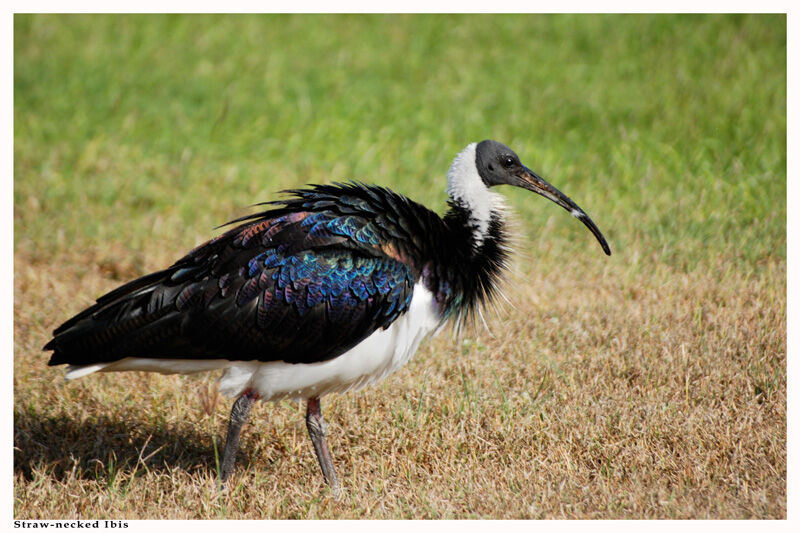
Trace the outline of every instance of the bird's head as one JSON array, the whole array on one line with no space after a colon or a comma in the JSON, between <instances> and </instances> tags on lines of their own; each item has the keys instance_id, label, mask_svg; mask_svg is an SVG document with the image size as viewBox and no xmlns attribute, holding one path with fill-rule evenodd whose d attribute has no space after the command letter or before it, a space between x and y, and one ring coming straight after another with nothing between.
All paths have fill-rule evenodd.
<instances>
[{"instance_id":1,"label":"bird's head","mask_svg":"<svg viewBox=\"0 0 800 533\"><path fill-rule=\"evenodd\" d=\"M484 184L488 187L499 185L510 185L523 188L541 195L561 206L582 222L594 235L607 255L611 254L610 249L603 235L587 214L567 196L521 163L519 158L515 152L503 144L492 140L485 140L475 145L475 163L478 173Z\"/></svg>"}]
</instances>

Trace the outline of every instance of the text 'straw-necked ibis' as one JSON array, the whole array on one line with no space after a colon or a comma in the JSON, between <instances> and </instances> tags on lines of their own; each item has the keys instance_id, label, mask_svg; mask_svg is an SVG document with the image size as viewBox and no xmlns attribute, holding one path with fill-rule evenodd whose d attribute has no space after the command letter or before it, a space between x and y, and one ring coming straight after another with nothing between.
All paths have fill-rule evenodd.
<instances>
[{"instance_id":1,"label":"text 'straw-necked ibis'","mask_svg":"<svg viewBox=\"0 0 800 533\"><path fill-rule=\"evenodd\" d=\"M320 410L320 398L326 394L359 389L394 372L409 360L423 340L450 319L463 320L494 296L509 253L504 201L491 187L510 184L540 194L566 209L594 234L606 254L611 254L606 240L588 215L564 194L521 163L514 151L499 142L487 140L471 144L456 156L448 172L449 211L443 218L416 202L385 188L355 183L313 186L289 192L289 198L265 204L268 209L230 222L238 225L200 246L168 268L136 279L99 298L96 303L58 327L45 349L53 351L49 365L67 364L68 380L100 371L148 371L164 373L188 373L224 369L219 382L222 393L237 398L231 412L221 471L223 483L232 473L241 429L255 400L303 399L307 401L306 424L326 482L336 490L338 482L326 440L326 425Z\"/></svg>"}]
</instances>

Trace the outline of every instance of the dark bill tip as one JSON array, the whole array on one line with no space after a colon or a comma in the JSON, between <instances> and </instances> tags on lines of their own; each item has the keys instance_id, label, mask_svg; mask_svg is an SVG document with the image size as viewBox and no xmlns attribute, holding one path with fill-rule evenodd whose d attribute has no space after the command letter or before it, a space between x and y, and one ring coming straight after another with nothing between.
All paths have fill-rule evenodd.
<instances>
[{"instance_id":1,"label":"dark bill tip","mask_svg":"<svg viewBox=\"0 0 800 533\"><path fill-rule=\"evenodd\" d=\"M583 223L589 229L599 242L605 254L609 256L611 255L610 248L606 240L600 231L591 219L581 209L576 207L577 215L575 211L570 212Z\"/></svg>"},{"instance_id":2,"label":"dark bill tip","mask_svg":"<svg viewBox=\"0 0 800 533\"><path fill-rule=\"evenodd\" d=\"M523 167L523 172L519 174L520 181L519 186L526 189L541 195L547 198L569 211L571 215L580 220L592 233L598 241L605 254L611 256L611 251L609 245L599 229L587 214L574 202L570 198L554 187L545 180L529 169Z\"/></svg>"}]
</instances>

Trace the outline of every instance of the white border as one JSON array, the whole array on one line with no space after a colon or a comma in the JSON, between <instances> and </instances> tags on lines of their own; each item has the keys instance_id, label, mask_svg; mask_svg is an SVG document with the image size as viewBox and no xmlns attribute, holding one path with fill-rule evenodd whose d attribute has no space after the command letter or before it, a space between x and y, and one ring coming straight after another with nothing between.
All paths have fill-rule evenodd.
<instances>
[{"instance_id":1,"label":"white border","mask_svg":"<svg viewBox=\"0 0 800 533\"><path fill-rule=\"evenodd\" d=\"M373 2L351 0L330 5L316 1L296 0L290 3L239 1L220 3L190 1L170 2L146 0L134 3L115 3L88 1L66 3L51 1L11 2L9 15L2 20L5 47L2 91L6 105L2 107L4 120L3 167L7 169L0 182L6 192L4 199L6 223L0 232L3 247L11 252L0 264L3 274L1 317L7 346L4 377L6 402L2 414L3 427L8 428L5 451L0 464L2 479L0 529L13 529L13 254L13 76L13 13L58 12L265 12L409 12L486 12L486 6L496 13L511 12L641 12L645 13L674 12L700 13L721 12L787 13L787 51L788 55L787 108L787 206L796 206L800 198L795 169L796 138L793 134L796 115L791 89L795 87L797 49L792 34L800 29L794 22L792 4L784 1L763 1L758 3L737 1L719 2L678 1L653 3L622 1L593 4L581 1L539 2L494 1L490 2L437 1ZM800 293L792 269L798 266L797 214L788 208L787 224L788 320L787 334L788 386L788 487L787 520L766 522L732 521L709 523L704 521L650 522L644 527L657 530L676 529L699 530L717 526L736 531L766 528L773 530L796 531L798 526L797 467L796 395L792 393L796 372L793 360L798 350L796 303ZM576 523L552 522L503 522L502 528L529 531L531 527L548 530L577 527L594 531L610 529L639 532L643 524L637 521L585 521ZM415 521L411 523L384 524L379 527L420 527L424 529L452 526L467 531L482 531L494 525L490 522L461 521L448 524ZM297 531L309 527L308 523L291 521L266 524L259 521L237 521L237 529L261 531L266 527ZM336 531L365 531L376 527L372 522L336 521L317 526ZM169 526L190 528L194 531L217 531L221 525L215 521L172 521ZM141 531L154 526L150 521L128 521L129 527L124 531Z\"/></svg>"}]
</instances>

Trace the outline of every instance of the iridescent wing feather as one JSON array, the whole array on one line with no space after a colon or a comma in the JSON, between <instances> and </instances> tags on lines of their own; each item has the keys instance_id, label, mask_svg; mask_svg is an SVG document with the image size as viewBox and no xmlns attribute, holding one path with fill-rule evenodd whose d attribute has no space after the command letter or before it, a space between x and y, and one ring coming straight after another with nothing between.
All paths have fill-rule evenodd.
<instances>
[{"instance_id":1,"label":"iridescent wing feather","mask_svg":"<svg viewBox=\"0 0 800 533\"><path fill-rule=\"evenodd\" d=\"M271 204L271 209L232 222L242 224L197 248L168 269L139 278L97 299L97 303L60 326L45 349L55 350L49 364L79 365L113 361L126 357L251 360L305 363L328 360L340 355L378 329L387 327L407 310L420 272L420 243L415 241L419 215L409 216L416 206L404 205L405 198L389 191L360 185L336 185L293 191L295 197Z\"/></svg>"}]
</instances>

